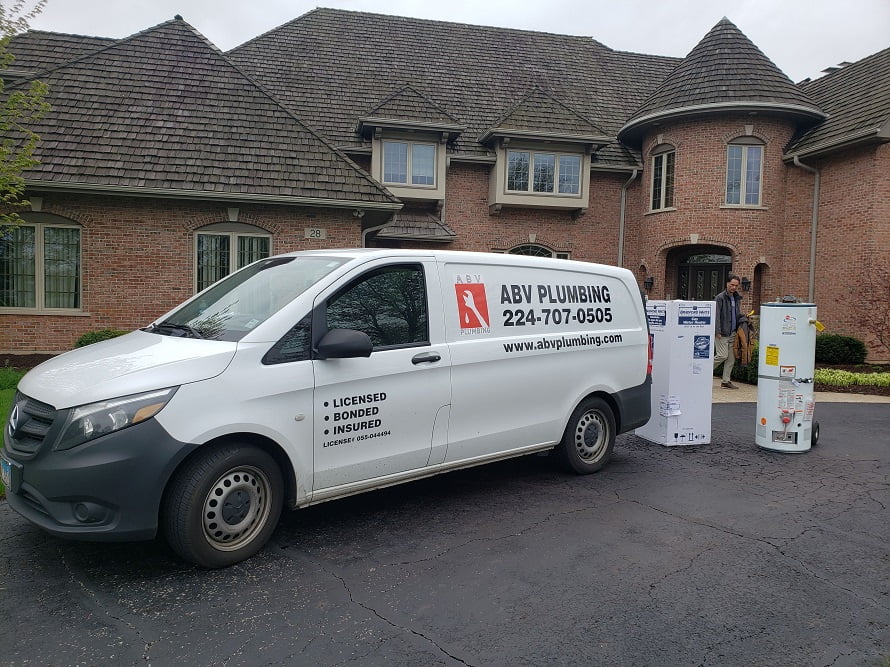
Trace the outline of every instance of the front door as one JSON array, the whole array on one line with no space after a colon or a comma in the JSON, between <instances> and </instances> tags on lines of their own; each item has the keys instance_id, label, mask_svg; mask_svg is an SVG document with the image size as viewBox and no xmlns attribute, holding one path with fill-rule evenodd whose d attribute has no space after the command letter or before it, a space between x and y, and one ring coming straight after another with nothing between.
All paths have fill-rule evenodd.
<instances>
[{"instance_id":1,"label":"front door","mask_svg":"<svg viewBox=\"0 0 890 667\"><path fill-rule=\"evenodd\" d=\"M731 256L715 254L691 255L679 265L677 298L684 300L712 300L724 289L727 277L731 271Z\"/></svg>"},{"instance_id":2,"label":"front door","mask_svg":"<svg viewBox=\"0 0 890 667\"><path fill-rule=\"evenodd\" d=\"M433 444L444 445L450 399L450 356L444 338L441 308L430 308L431 297L438 304L438 286L429 283L438 279L432 262L422 262L374 263L339 291L318 298L314 319L324 329L354 329L368 333L375 348L368 358L313 360L315 379L314 493L427 466Z\"/></svg>"}]
</instances>

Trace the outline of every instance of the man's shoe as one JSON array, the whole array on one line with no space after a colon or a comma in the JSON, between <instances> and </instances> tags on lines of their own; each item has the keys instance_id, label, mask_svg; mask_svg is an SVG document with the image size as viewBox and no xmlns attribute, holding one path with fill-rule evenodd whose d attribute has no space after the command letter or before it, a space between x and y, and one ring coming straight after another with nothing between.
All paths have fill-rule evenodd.
<instances>
[{"instance_id":1,"label":"man's shoe","mask_svg":"<svg viewBox=\"0 0 890 667\"><path fill-rule=\"evenodd\" d=\"M721 386L722 388L731 389L738 389L738 386L730 382L721 382Z\"/></svg>"}]
</instances>

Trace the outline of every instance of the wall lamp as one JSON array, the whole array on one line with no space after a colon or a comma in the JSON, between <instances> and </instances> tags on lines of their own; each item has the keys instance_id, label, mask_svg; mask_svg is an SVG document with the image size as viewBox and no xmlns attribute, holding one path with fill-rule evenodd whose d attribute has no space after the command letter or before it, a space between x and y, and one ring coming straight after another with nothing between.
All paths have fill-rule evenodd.
<instances>
[{"instance_id":1,"label":"wall lamp","mask_svg":"<svg viewBox=\"0 0 890 667\"><path fill-rule=\"evenodd\" d=\"M743 291L747 292L750 290L752 282L748 277L742 277L740 282L742 287Z\"/></svg>"},{"instance_id":2,"label":"wall lamp","mask_svg":"<svg viewBox=\"0 0 890 667\"><path fill-rule=\"evenodd\" d=\"M643 281L643 283L644 287L647 292L651 291L654 285L654 277L650 276Z\"/></svg>"}]
</instances>

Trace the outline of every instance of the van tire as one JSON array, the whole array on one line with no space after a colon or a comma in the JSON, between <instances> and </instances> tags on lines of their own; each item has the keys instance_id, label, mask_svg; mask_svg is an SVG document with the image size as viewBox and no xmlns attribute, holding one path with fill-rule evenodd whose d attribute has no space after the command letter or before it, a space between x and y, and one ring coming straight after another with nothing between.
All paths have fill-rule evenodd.
<instances>
[{"instance_id":1,"label":"van tire","mask_svg":"<svg viewBox=\"0 0 890 667\"><path fill-rule=\"evenodd\" d=\"M557 449L560 460L570 470L578 474L589 474L600 470L609 460L615 443L616 429L614 413L606 401L597 397L591 397L584 400L574 411L568 423L562 440Z\"/></svg>"},{"instance_id":2,"label":"van tire","mask_svg":"<svg viewBox=\"0 0 890 667\"><path fill-rule=\"evenodd\" d=\"M199 452L175 473L162 502L161 523L168 544L183 559L206 568L226 567L251 557L265 545L277 525L283 503L283 483L280 469L272 456L258 447L249 444L229 443Z\"/></svg>"}]
</instances>

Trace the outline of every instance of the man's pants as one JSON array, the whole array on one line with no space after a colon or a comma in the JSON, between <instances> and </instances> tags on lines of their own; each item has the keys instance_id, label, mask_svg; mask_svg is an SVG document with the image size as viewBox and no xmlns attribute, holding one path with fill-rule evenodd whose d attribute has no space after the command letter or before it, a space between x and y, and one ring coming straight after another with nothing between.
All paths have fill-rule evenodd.
<instances>
[{"instance_id":1,"label":"man's pants","mask_svg":"<svg viewBox=\"0 0 890 667\"><path fill-rule=\"evenodd\" d=\"M735 359L733 349L736 335L734 332L732 335L715 338L715 345L714 368L718 367L720 363L724 363L722 374L722 382L730 382L731 378L731 373L735 363Z\"/></svg>"}]
</instances>

